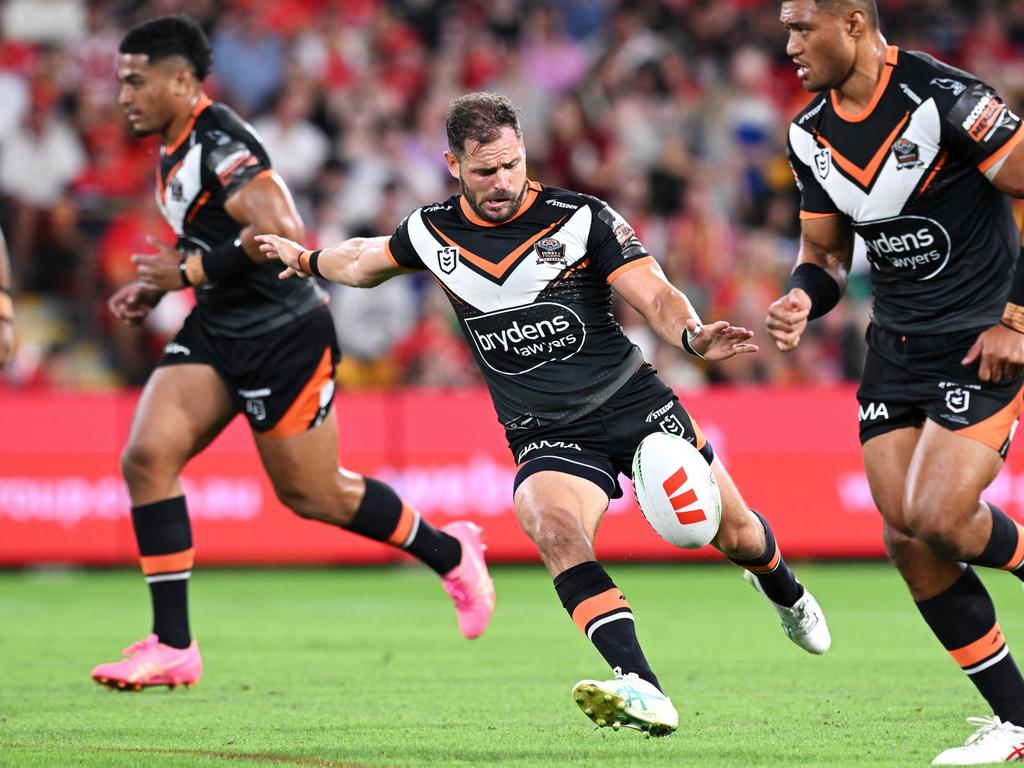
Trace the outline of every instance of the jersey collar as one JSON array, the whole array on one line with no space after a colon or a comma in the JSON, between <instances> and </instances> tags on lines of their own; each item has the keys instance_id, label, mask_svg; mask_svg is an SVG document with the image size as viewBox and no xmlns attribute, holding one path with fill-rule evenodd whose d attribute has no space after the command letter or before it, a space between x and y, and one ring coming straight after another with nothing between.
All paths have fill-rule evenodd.
<instances>
[{"instance_id":1,"label":"jersey collar","mask_svg":"<svg viewBox=\"0 0 1024 768\"><path fill-rule=\"evenodd\" d=\"M888 86L893 72L898 60L898 48L894 46L887 46L882 72L871 100L863 110L855 115L848 113L840 107L834 90L830 91L831 104L836 115L846 122L857 123L862 122L870 117Z\"/></svg>"},{"instance_id":2,"label":"jersey collar","mask_svg":"<svg viewBox=\"0 0 1024 768\"><path fill-rule=\"evenodd\" d=\"M490 227L494 227L509 223L523 214L532 206L542 188L542 184L528 179L527 182L527 189L519 208L513 216L506 220L498 223L488 222L482 219L474 213L466 201L464 196L460 196L460 204L462 212L469 221L479 226Z\"/></svg>"},{"instance_id":3,"label":"jersey collar","mask_svg":"<svg viewBox=\"0 0 1024 768\"><path fill-rule=\"evenodd\" d=\"M191 132L199 115L209 106L212 104L212 100L204 93L200 93L199 97L191 113L190 118L184 129L173 142L165 146L163 151L165 155L173 154L182 144Z\"/></svg>"}]
</instances>

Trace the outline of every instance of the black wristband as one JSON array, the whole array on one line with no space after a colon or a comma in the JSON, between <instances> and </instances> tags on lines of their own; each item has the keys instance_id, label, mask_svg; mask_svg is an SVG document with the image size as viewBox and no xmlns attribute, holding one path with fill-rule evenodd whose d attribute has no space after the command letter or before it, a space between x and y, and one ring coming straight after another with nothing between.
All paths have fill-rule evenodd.
<instances>
[{"instance_id":1,"label":"black wristband","mask_svg":"<svg viewBox=\"0 0 1024 768\"><path fill-rule=\"evenodd\" d=\"M185 261L185 257L183 257L179 263L179 274L184 288L193 286L189 279L187 273Z\"/></svg>"},{"instance_id":2,"label":"black wristband","mask_svg":"<svg viewBox=\"0 0 1024 768\"><path fill-rule=\"evenodd\" d=\"M681 337L682 345L685 351L691 355L696 356L703 359L703 356L701 355L692 348L689 338L689 330L684 327ZM697 332L699 333L700 327L698 326Z\"/></svg>"},{"instance_id":3,"label":"black wristband","mask_svg":"<svg viewBox=\"0 0 1024 768\"><path fill-rule=\"evenodd\" d=\"M322 279L325 279L323 274L319 270L317 265L322 249L319 249L312 252L309 258L308 262L310 274Z\"/></svg>"},{"instance_id":4,"label":"black wristband","mask_svg":"<svg viewBox=\"0 0 1024 768\"><path fill-rule=\"evenodd\" d=\"M792 273L786 287L787 292L795 288L800 288L806 292L811 299L812 305L807 320L813 320L825 314L838 304L841 297L841 291L837 282L822 268L817 265L805 262L798 265Z\"/></svg>"},{"instance_id":5,"label":"black wristband","mask_svg":"<svg viewBox=\"0 0 1024 768\"><path fill-rule=\"evenodd\" d=\"M211 282L217 282L225 279L244 275L256 268L257 264L248 256L242 247L239 238L221 244L202 256L203 270Z\"/></svg>"},{"instance_id":6,"label":"black wristband","mask_svg":"<svg viewBox=\"0 0 1024 768\"><path fill-rule=\"evenodd\" d=\"M0 286L0 293L6 294L9 298L13 299L14 297L13 292L7 287Z\"/></svg>"},{"instance_id":7,"label":"black wristband","mask_svg":"<svg viewBox=\"0 0 1024 768\"><path fill-rule=\"evenodd\" d=\"M1022 246L1019 254L1018 261L1013 276L1007 301L1017 305L1024 305L1024 246Z\"/></svg>"}]
</instances>

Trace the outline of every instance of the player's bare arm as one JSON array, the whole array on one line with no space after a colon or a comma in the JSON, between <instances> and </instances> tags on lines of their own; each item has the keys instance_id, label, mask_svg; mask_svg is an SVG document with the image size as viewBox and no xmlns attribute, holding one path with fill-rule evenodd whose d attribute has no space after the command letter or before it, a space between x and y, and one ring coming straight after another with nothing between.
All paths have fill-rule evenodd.
<instances>
[{"instance_id":1,"label":"player's bare arm","mask_svg":"<svg viewBox=\"0 0 1024 768\"><path fill-rule=\"evenodd\" d=\"M836 215L806 219L802 222L801 243L796 266L790 279L788 292L769 306L766 326L777 347L784 352L792 350L797 346L809 320L826 313L836 304L844 292L852 259L854 238L852 228L845 216Z\"/></svg>"},{"instance_id":2,"label":"player's bare arm","mask_svg":"<svg viewBox=\"0 0 1024 768\"><path fill-rule=\"evenodd\" d=\"M256 236L259 248L266 258L279 260L287 267L280 274L281 278L318 276L329 281L354 287L367 288L373 287L396 275L414 271L398 267L388 254L387 245L390 237L352 238L329 248L311 251L294 241L278 235L263 234Z\"/></svg>"},{"instance_id":3,"label":"player's bare arm","mask_svg":"<svg viewBox=\"0 0 1024 768\"><path fill-rule=\"evenodd\" d=\"M1024 374L1024 271L1019 259L1001 322L982 332L963 360L964 365L972 364L980 359L979 376L983 381L1000 382ZM1002 163L1001 167L992 180L993 185L1003 192L1015 198L1024 198L1024 148L1018 143ZM1022 243L1020 260L1024 260L1024 243Z\"/></svg>"},{"instance_id":4,"label":"player's bare arm","mask_svg":"<svg viewBox=\"0 0 1024 768\"><path fill-rule=\"evenodd\" d=\"M0 232L0 367L3 367L9 360L14 350L14 311L13 294L11 290L11 282L10 265L5 240Z\"/></svg>"},{"instance_id":5,"label":"player's bare arm","mask_svg":"<svg viewBox=\"0 0 1024 768\"><path fill-rule=\"evenodd\" d=\"M183 254L179 250L153 240L149 241L158 251L154 254L136 254L131 258L136 265L139 278L147 287L165 292L210 283L210 258L229 258L237 261L247 258L254 262L264 261L254 236L259 232L274 231L290 238L301 238L304 233L303 225L290 194L280 177L271 170L254 178L229 197L224 206L227 213L242 227L230 253L222 256L215 251L208 255L197 251Z\"/></svg>"},{"instance_id":6,"label":"player's bare arm","mask_svg":"<svg viewBox=\"0 0 1024 768\"><path fill-rule=\"evenodd\" d=\"M693 352L708 360L725 360L735 355L758 351L758 345L749 343L754 331L732 325L725 320L703 325L686 296L669 282L658 264L652 261L621 274L612 284L616 291L645 318L655 332L668 343L679 348L689 345Z\"/></svg>"}]
</instances>

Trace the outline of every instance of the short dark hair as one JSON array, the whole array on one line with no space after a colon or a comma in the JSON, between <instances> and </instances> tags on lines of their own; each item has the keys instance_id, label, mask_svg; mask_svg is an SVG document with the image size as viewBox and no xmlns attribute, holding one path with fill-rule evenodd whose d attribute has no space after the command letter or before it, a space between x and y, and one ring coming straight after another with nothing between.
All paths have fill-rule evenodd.
<instances>
[{"instance_id":1,"label":"short dark hair","mask_svg":"<svg viewBox=\"0 0 1024 768\"><path fill-rule=\"evenodd\" d=\"M879 29L879 15L877 5L875 0L814 0L816 5L837 14L856 9L862 10L866 15L869 25L873 29Z\"/></svg>"},{"instance_id":2,"label":"short dark hair","mask_svg":"<svg viewBox=\"0 0 1024 768\"><path fill-rule=\"evenodd\" d=\"M511 127L518 138L522 133L518 111L507 97L501 94L485 92L474 92L456 98L450 103L446 117L446 130L449 148L455 155L460 156L464 153L466 142L471 140L483 145L499 138L502 127Z\"/></svg>"},{"instance_id":3,"label":"short dark hair","mask_svg":"<svg viewBox=\"0 0 1024 768\"><path fill-rule=\"evenodd\" d=\"M137 25L126 34L119 47L119 52L123 54L142 54L147 55L151 64L161 60L175 56L181 56L189 62L197 79L202 82L209 73L212 59L211 45L201 26L193 19L183 14L155 18Z\"/></svg>"}]
</instances>

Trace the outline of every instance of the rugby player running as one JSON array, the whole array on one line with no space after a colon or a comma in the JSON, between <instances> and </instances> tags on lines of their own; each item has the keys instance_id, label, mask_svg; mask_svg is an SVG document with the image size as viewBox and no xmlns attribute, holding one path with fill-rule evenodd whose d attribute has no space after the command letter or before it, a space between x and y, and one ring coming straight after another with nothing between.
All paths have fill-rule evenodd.
<instances>
[{"instance_id":1,"label":"rugby player running","mask_svg":"<svg viewBox=\"0 0 1024 768\"><path fill-rule=\"evenodd\" d=\"M151 685L195 684L201 675L201 659L188 622L187 587L194 557L189 518L179 476L189 459L204 449L238 413L246 414L259 455L280 501L301 517L322 521L407 550L441 575L457 609L460 628L467 638L482 634L494 607L494 590L483 559L480 527L459 521L436 530L386 484L339 468L337 427L332 405L338 348L325 294L313 281L284 283L277 279L278 265L265 262L252 238L256 232L278 230L300 238L304 231L291 197L251 127L223 104L212 103L201 88L211 64L211 49L201 27L184 15L149 20L128 32L121 44L118 71L120 104L136 137L157 134L162 140L157 177L157 203L179 239L174 247L156 243L158 254L134 256L139 279L119 289L108 302L113 313L130 326L141 323L166 292L194 288L197 304L144 388L122 458L142 570L151 591L154 621L152 634L125 650L128 659L95 667L92 678L108 686L138 690Z\"/></svg>"},{"instance_id":2,"label":"rugby player running","mask_svg":"<svg viewBox=\"0 0 1024 768\"><path fill-rule=\"evenodd\" d=\"M1008 196L1024 197L1024 156L1021 123L987 84L928 55L888 46L879 29L875 0L784 0L780 18L789 33L787 49L805 89L817 94L789 127L789 154L801 191L802 244L786 295L771 304L766 325L780 350L796 348L809 320L828 312L840 299L851 263L855 232L866 242L874 300L866 363L858 395L864 463L874 500L884 519L884 544L928 626L992 708L993 717L968 719L977 727L964 746L944 750L933 763L959 765L1010 762L1024 756L1024 683L1000 630L993 604L972 566L1005 569L1024 580L1024 537L1021 526L980 495L1001 469L1020 414L1024 367L1024 271L1018 264L1022 251Z\"/></svg>"},{"instance_id":3,"label":"rugby player running","mask_svg":"<svg viewBox=\"0 0 1024 768\"><path fill-rule=\"evenodd\" d=\"M428 270L446 291L487 383L518 469L514 484L514 507L522 528L536 544L564 607L615 672L615 680L583 680L573 688L573 699L598 726L632 727L660 736L676 729L679 716L641 651L629 603L594 557L594 538L610 498L622 496L617 473L628 473L636 447L647 434L661 430L682 435L697 447L712 467L723 497L722 523L713 545L744 569L752 584L772 602L792 640L810 653L826 652L831 640L821 609L783 561L767 520L748 508L698 426L613 318L611 286L643 315L665 341L714 361L756 351L751 332L722 321L702 326L685 296L670 284L625 220L599 199L530 181L518 112L504 96L474 92L452 101L447 114L448 166L462 193L413 212L390 237L354 238L312 253L286 237L260 234L261 251L286 263L282 277L317 275L349 286L370 287L398 274Z\"/></svg>"}]
</instances>

